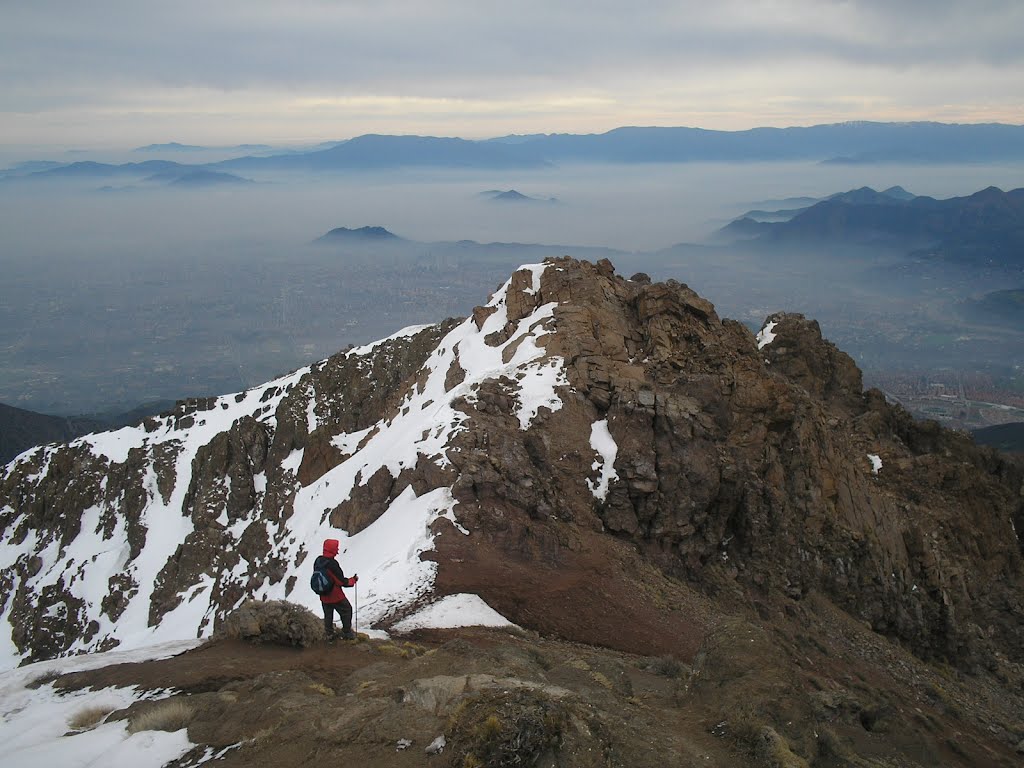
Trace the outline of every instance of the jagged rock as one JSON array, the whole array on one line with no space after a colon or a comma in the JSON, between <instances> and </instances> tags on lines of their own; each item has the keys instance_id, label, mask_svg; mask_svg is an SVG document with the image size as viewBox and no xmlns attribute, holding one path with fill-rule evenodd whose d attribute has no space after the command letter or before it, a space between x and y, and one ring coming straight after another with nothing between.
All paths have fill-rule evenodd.
<instances>
[{"instance_id":1,"label":"jagged rock","mask_svg":"<svg viewBox=\"0 0 1024 768\"><path fill-rule=\"evenodd\" d=\"M187 634L204 634L247 597L282 598L303 581L322 537L362 534L397 509L429 508L399 530L415 532L417 545L395 554L425 567L414 591L376 602L372 620L386 627L437 595L472 592L517 625L638 652L693 654L706 627L701 616L679 616L635 594L683 595L682 583L734 605L758 604L764 616L779 615L817 594L925 658L944 658L972 671L1024 663L1024 639L1020 627L1024 474L1019 466L933 424L919 424L876 392L864 393L854 361L822 338L818 324L799 315L774 314L758 338L740 323L719 318L712 305L682 283L620 278L609 264L561 258L517 271L492 301L463 323L453 319L346 352L243 394L187 402L144 426L32 452L6 468L0 483L0 528L10 559L0 563L0 600L20 654L33 659L117 643L129 621L139 631L188 616ZM609 626L608 615L626 616L642 630L626 638ZM85 589L96 582L105 585L101 596Z\"/></svg>"}]
</instances>

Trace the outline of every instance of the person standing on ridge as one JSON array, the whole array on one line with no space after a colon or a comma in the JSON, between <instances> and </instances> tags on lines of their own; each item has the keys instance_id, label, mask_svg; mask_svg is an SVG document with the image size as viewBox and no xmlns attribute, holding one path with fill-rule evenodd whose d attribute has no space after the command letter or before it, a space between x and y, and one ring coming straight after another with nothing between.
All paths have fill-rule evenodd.
<instances>
[{"instance_id":1,"label":"person standing on ridge","mask_svg":"<svg viewBox=\"0 0 1024 768\"><path fill-rule=\"evenodd\" d=\"M352 629L352 621L353 609L341 587L354 587L358 579L358 575L346 578L339 564L335 558L339 550L339 541L335 539L326 539L323 546L323 555L317 557L314 563L314 569L323 569L333 583L332 590L320 597L324 616L324 629L329 641L334 641L336 634L334 628L334 614L336 610L342 621L343 628L342 637L347 640L355 639L356 636Z\"/></svg>"}]
</instances>

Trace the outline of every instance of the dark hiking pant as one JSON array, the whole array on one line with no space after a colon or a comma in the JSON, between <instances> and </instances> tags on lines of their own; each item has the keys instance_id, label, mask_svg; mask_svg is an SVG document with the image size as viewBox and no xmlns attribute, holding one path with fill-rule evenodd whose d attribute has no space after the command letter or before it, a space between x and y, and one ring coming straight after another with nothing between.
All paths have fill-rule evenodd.
<instances>
[{"instance_id":1,"label":"dark hiking pant","mask_svg":"<svg viewBox=\"0 0 1024 768\"><path fill-rule=\"evenodd\" d=\"M342 621L343 629L343 633L348 634L352 631L351 625L353 612L351 604L346 600L336 603L322 603L324 618L324 626L325 632L330 638L334 633L334 612L337 612Z\"/></svg>"}]
</instances>

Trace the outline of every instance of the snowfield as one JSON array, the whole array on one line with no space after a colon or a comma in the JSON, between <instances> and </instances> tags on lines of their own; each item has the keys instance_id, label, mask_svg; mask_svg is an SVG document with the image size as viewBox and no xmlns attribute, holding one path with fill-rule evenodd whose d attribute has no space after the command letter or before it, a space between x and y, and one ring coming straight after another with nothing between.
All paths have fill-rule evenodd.
<instances>
[{"instance_id":1,"label":"snowfield","mask_svg":"<svg viewBox=\"0 0 1024 768\"><path fill-rule=\"evenodd\" d=\"M131 663L170 657L197 645L196 640L159 645L130 652L118 651L36 663L0 673L0 741L3 745L2 764L9 768L36 768L43 765L70 768L101 766L105 768L156 768L180 757L195 746L188 739L184 729L176 732L146 731L128 734L126 721L101 723L89 729L73 730L71 724L76 716L91 708L108 711L123 709L135 701L162 698L158 692L141 693L134 688L110 688L59 693L50 682L31 689L27 685L49 674L82 671L122 663Z\"/></svg>"},{"instance_id":2,"label":"snowfield","mask_svg":"<svg viewBox=\"0 0 1024 768\"><path fill-rule=\"evenodd\" d=\"M541 409L559 410L558 387L568 386L562 359L548 355L536 340L553 330L555 303L543 304L517 323L506 343L488 346L485 337L506 327L508 280L487 304L493 311L479 330L471 317L449 331L429 357L419 385L411 388L394 417L355 433L334 435L331 442L350 456L304 488L296 481L303 451L296 450L281 463L294 482L295 498L283 521L268 520L263 513L266 473L253 478L259 499L247 518L230 522L225 510L212 510L230 544L253 526L264 527L275 556L288 564L284 578L271 584L267 577L252 591L255 599L290 599L319 612L319 600L306 586L311 565L325 538L340 539L339 561L347 575L360 574L359 623L369 628L401 608L430 601L437 565L419 557L434 546L433 522L444 517L453 523L456 535L470 535L458 523L454 498L446 487L418 496L408 487L373 524L353 535L331 527L327 515L383 467L394 477L423 461L447 464L446 449L468 417L453 406L461 397L473 401L480 383L505 376L519 387L515 415L526 430ZM12 521L0 539L0 569L12 574L27 557L40 557L41 568L24 583L35 594L52 584L83 605L80 616L99 625L88 641L79 636L67 654L91 653L115 640L119 650L140 649L158 644L209 636L216 611L213 595L219 579L243 584L261 574L258 566L242 558L234 568L200 576L194 584L182 585L183 600L154 626L150 626L150 611L158 575L195 527L186 502L194 460L201 449L243 417L253 417L271 430L277 429L277 410L285 396L302 393L309 428L320 426L312 374L326 363L318 363L248 391L216 398L211 409L195 412L193 426L175 429L174 417L160 417L155 428L132 427L81 437L69 445L86 449L109 469L128 460L130 452L146 456L143 486L145 501L140 520L146 531L143 545L133 557L124 520L114 504L104 503L82 511L80 534L64 549L50 533L33 530L24 541L14 542L12 533L20 521L17 510L5 509ZM507 623L474 596L418 613L418 626ZM600 479L591 491L602 499L614 474L615 446L605 426L595 425L591 442L600 457ZM101 610L112 576L127 575L138 589L127 593L128 605L115 623ZM13 643L8 600L0 627L0 670L14 667L25 658ZM175 483L166 498L162 495L155 466L157 450L173 455ZM44 480L56 447L31 450L14 460L4 471L37 457L44 466L32 481ZM532 277L527 293L537 294L546 264L522 266ZM464 381L445 392L445 379L454 364L466 371ZM386 340L348 351L349 356L368 356ZM400 330L391 339L413 336L425 326ZM68 610L68 604L58 603L51 611Z\"/></svg>"}]
</instances>

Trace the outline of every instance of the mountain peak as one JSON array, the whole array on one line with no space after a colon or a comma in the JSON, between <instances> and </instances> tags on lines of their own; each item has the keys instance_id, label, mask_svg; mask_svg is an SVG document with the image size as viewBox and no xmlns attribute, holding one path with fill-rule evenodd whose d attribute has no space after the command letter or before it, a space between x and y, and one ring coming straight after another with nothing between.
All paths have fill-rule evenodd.
<instances>
[{"instance_id":1,"label":"mountain peak","mask_svg":"<svg viewBox=\"0 0 1024 768\"><path fill-rule=\"evenodd\" d=\"M557 637L636 653L693 658L720 616L756 600L767 617L814 609L815 602L870 622L874 631L898 640L925 659L944 653L966 666L1024 657L1019 616L1003 609L1023 588L1020 539L1013 530L1023 472L978 449L964 436L916 423L877 392L864 392L854 361L823 338L816 321L776 312L757 336L682 283L623 279L606 259L595 263L563 257L521 267L467 319L405 329L379 342L352 349L245 392L191 401L136 426L25 453L5 468L0 487L1 556L12 641L7 662L205 635L247 597L317 603L304 584L323 539L339 539L345 573L360 573L361 625L395 632L423 621L430 607L472 601L511 623ZM690 609L669 611L657 595Z\"/></svg>"}]
</instances>

